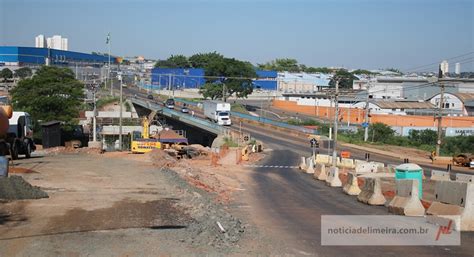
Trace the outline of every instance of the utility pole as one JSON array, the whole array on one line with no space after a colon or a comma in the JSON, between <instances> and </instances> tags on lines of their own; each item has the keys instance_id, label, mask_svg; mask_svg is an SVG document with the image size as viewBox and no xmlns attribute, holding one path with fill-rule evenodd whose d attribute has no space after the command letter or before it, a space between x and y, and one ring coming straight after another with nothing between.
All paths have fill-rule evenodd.
<instances>
[{"instance_id":1,"label":"utility pole","mask_svg":"<svg viewBox=\"0 0 474 257\"><path fill-rule=\"evenodd\" d=\"M327 117L329 121L328 124L329 122L329 140L333 139L332 138L332 125L329 118L329 114L332 109L332 99L330 95L329 97L330 105L330 109L328 109L327 113Z\"/></svg>"},{"instance_id":2,"label":"utility pole","mask_svg":"<svg viewBox=\"0 0 474 257\"><path fill-rule=\"evenodd\" d=\"M118 77L120 82L120 107L119 124L119 150L121 151L123 150L122 145L122 119L123 113L122 115L123 109L123 91L122 76L121 71Z\"/></svg>"},{"instance_id":3,"label":"utility pole","mask_svg":"<svg viewBox=\"0 0 474 257\"><path fill-rule=\"evenodd\" d=\"M95 80L94 83L92 90L93 90L93 103L94 107L93 118L93 142L96 142L97 140L97 131L96 118L97 114L96 99L96 93Z\"/></svg>"},{"instance_id":4,"label":"utility pole","mask_svg":"<svg viewBox=\"0 0 474 257\"><path fill-rule=\"evenodd\" d=\"M439 83L441 88L439 106L438 118L437 131L437 137L436 152L436 156L438 156L440 155L440 151L442 136L442 118L444 101L444 95L445 87L444 83L440 81Z\"/></svg>"},{"instance_id":5,"label":"utility pole","mask_svg":"<svg viewBox=\"0 0 474 257\"><path fill-rule=\"evenodd\" d=\"M113 85L110 74L111 72L111 46L110 37L110 33L108 33L107 40L106 42L108 46L108 79L109 84L110 82L111 92L111 96L113 96Z\"/></svg>"},{"instance_id":6,"label":"utility pole","mask_svg":"<svg viewBox=\"0 0 474 257\"><path fill-rule=\"evenodd\" d=\"M369 100L370 82L370 76L368 79L366 91L367 91L366 101L365 112L365 117L364 122L366 126L365 125L364 132L364 141L367 142L368 138L368 134L369 116Z\"/></svg>"},{"instance_id":7,"label":"utility pole","mask_svg":"<svg viewBox=\"0 0 474 257\"><path fill-rule=\"evenodd\" d=\"M339 82L340 81L336 80L335 91L335 106L334 125L334 134L333 153L333 161L332 166L335 167L337 166L337 152L336 148L337 144L338 116L339 112L338 107L338 100L339 86Z\"/></svg>"},{"instance_id":8,"label":"utility pole","mask_svg":"<svg viewBox=\"0 0 474 257\"><path fill-rule=\"evenodd\" d=\"M168 84L168 98L171 98L171 81L172 77L170 73L169 75Z\"/></svg>"},{"instance_id":9,"label":"utility pole","mask_svg":"<svg viewBox=\"0 0 474 257\"><path fill-rule=\"evenodd\" d=\"M225 103L226 101L226 88L225 83L221 84L223 85L223 92L222 93L223 97L222 98Z\"/></svg>"}]
</instances>

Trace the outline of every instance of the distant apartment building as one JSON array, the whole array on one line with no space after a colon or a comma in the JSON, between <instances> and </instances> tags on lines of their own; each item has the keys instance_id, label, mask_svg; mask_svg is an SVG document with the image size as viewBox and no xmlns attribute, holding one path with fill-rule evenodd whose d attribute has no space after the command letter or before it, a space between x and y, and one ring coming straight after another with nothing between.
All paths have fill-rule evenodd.
<instances>
[{"instance_id":1,"label":"distant apartment building","mask_svg":"<svg viewBox=\"0 0 474 257\"><path fill-rule=\"evenodd\" d=\"M449 71L449 64L447 60L443 60L440 65L440 68L443 74L447 74Z\"/></svg>"},{"instance_id":2,"label":"distant apartment building","mask_svg":"<svg viewBox=\"0 0 474 257\"><path fill-rule=\"evenodd\" d=\"M53 37L47 38L46 39L44 35L38 35L35 39L35 47L40 48L49 48L54 49L67 51L68 49L68 39L63 37L59 35L54 35Z\"/></svg>"},{"instance_id":3,"label":"distant apartment building","mask_svg":"<svg viewBox=\"0 0 474 257\"><path fill-rule=\"evenodd\" d=\"M37 35L39 36L35 37L35 47L40 48L46 48L47 46L46 39L44 35Z\"/></svg>"},{"instance_id":4,"label":"distant apartment building","mask_svg":"<svg viewBox=\"0 0 474 257\"><path fill-rule=\"evenodd\" d=\"M460 75L461 71L461 64L460 63L456 63L455 66L455 74Z\"/></svg>"}]
</instances>

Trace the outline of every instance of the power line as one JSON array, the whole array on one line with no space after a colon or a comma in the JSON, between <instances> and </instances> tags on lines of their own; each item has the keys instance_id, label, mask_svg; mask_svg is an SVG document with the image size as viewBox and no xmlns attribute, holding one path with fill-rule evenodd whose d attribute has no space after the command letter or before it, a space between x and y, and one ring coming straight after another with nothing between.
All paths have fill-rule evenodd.
<instances>
[{"instance_id":1,"label":"power line","mask_svg":"<svg viewBox=\"0 0 474 257\"><path fill-rule=\"evenodd\" d=\"M421 68L428 67L436 65L436 66L439 65L439 62L436 62L432 63L415 67L414 68L406 69L407 72L414 71L415 71ZM466 56L470 55L474 53L474 51L473 51L466 53L456 56L444 59L447 60L451 60Z\"/></svg>"}]
</instances>

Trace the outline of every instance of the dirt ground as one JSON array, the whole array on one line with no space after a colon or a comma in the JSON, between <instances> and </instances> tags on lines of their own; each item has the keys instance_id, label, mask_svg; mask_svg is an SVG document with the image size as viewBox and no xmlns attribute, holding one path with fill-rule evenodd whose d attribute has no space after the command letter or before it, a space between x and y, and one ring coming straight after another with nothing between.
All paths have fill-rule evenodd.
<instances>
[{"instance_id":1,"label":"dirt ground","mask_svg":"<svg viewBox=\"0 0 474 257\"><path fill-rule=\"evenodd\" d=\"M244 207L245 183L249 183L248 175L250 171L243 167L233 164L219 164L211 168L210 158L198 158L194 160L163 160L151 154L139 155L124 153L104 153L54 149L34 158L16 161L11 175L21 176L32 185L39 187L48 194L49 198L33 200L0 201L0 256L187 256L255 255L260 254L267 255L275 249L268 246L273 244L268 237L258 231L248 218L248 210Z\"/></svg>"}]
</instances>

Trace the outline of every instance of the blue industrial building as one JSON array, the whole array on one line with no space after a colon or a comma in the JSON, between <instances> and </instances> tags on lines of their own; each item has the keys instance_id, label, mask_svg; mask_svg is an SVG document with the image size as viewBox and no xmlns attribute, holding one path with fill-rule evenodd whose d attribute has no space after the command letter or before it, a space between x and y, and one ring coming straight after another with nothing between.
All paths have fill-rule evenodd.
<instances>
[{"instance_id":1,"label":"blue industrial building","mask_svg":"<svg viewBox=\"0 0 474 257\"><path fill-rule=\"evenodd\" d=\"M171 87L176 89L193 88L199 88L206 83L204 69L198 68L154 68L151 75L152 85L161 87L161 89L169 87L171 84Z\"/></svg>"},{"instance_id":2,"label":"blue industrial building","mask_svg":"<svg viewBox=\"0 0 474 257\"><path fill-rule=\"evenodd\" d=\"M157 86L164 89L170 86L175 89L194 88L199 88L206 83L205 74L204 69L200 68L154 68L152 71L152 85ZM254 79L253 82L254 88L258 89L269 90L277 90L278 85L277 80L278 75L276 71L269 71L257 70L257 79Z\"/></svg>"},{"instance_id":3,"label":"blue industrial building","mask_svg":"<svg viewBox=\"0 0 474 257\"><path fill-rule=\"evenodd\" d=\"M28 47L8 46L0 46L0 65L17 66L29 66L49 64L58 65L80 64L89 65L102 65L108 62L108 56L76 52L45 48ZM111 56L111 62L115 64L116 58Z\"/></svg>"}]
</instances>

